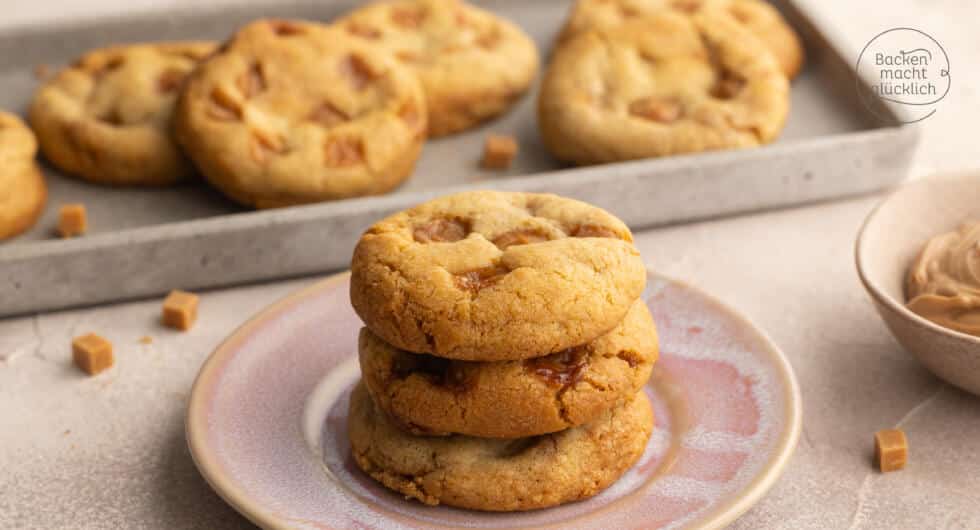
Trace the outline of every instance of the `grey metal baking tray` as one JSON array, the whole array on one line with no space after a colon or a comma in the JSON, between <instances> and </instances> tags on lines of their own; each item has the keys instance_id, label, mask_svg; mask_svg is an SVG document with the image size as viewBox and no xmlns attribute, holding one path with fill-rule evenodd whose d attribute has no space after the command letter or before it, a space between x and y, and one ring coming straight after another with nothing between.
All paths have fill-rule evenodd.
<instances>
[{"instance_id":1,"label":"grey metal baking tray","mask_svg":"<svg viewBox=\"0 0 980 530\"><path fill-rule=\"evenodd\" d=\"M901 125L896 115L884 107L872 115L857 98L854 69L799 7L785 0L776 2L803 37L808 51L808 65L793 85L791 113L784 133L777 143L757 149L708 153L583 168L565 167L547 155L536 130L533 93L507 116L469 133L429 142L412 180L392 194L271 211L245 212L200 183L159 190L113 189L84 184L45 166L51 193L47 213L30 233L0 245L0 316L157 295L173 288L196 289L316 273L346 267L359 233L379 217L437 195L472 188L548 191L586 200L608 209L636 228L861 194L885 188L905 178L919 135L914 127ZM120 15L114 18L25 27L0 33L0 107L23 113L37 84L35 70L39 65L61 65L87 49L113 43L196 38L224 39L240 24L261 16L296 17L325 21L358 4L350 1L243 1L239 6L217 8L206 5L162 14ZM518 23L533 36L545 57L571 1L492 0L478 3ZM504 173L481 171L477 165L484 136L491 131L517 136L522 151L512 170ZM63 241L51 236L59 203L82 202L88 206L93 231L84 238Z\"/></svg>"}]
</instances>

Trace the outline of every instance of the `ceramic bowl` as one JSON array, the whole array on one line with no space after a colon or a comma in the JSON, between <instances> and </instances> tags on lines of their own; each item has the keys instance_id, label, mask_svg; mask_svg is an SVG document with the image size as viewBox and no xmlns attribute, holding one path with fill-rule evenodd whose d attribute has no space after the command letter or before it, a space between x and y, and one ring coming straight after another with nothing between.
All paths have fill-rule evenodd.
<instances>
[{"instance_id":1,"label":"ceramic bowl","mask_svg":"<svg viewBox=\"0 0 980 530\"><path fill-rule=\"evenodd\" d=\"M872 211L859 233L856 246L856 265L861 280L871 297L877 310L897 340L939 378L974 394L980 395L980 338L942 327L912 312L905 307L905 277L909 266L925 243L933 236L956 229L958 225L967 220L980 220L980 171L933 177L909 183L894 192Z\"/></svg>"}]
</instances>

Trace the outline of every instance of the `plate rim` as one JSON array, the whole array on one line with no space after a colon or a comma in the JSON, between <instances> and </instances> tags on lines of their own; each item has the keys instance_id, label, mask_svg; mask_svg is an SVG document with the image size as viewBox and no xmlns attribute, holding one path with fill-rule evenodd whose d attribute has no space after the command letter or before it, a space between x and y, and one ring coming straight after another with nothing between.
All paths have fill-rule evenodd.
<instances>
[{"instance_id":1,"label":"plate rim","mask_svg":"<svg viewBox=\"0 0 980 530\"><path fill-rule=\"evenodd\" d=\"M286 308L296 304L349 277L350 271L336 273L288 295L265 307L225 337L202 364L191 388L185 419L186 442L195 467L214 492L249 521L263 529L272 530L291 530L290 522L272 513L250 497L227 475L219 471L216 453L207 442L207 399L206 384L220 373L218 369L250 330ZM711 294L684 281L648 269L647 276L690 289L725 311L756 335L767 351L786 390L783 397L787 405L784 414L785 427L779 435L777 446L757 476L731 500L721 504L704 515L705 520L694 527L684 527L693 530L714 530L730 524L760 501L782 475L796 448L802 427L802 396L793 368L787 357L766 332L740 311Z\"/></svg>"}]
</instances>

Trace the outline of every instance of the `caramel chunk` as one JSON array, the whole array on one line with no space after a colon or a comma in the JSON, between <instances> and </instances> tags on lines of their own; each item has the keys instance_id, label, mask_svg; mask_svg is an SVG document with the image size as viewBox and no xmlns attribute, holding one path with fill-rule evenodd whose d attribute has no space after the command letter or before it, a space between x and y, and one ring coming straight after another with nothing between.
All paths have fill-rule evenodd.
<instances>
[{"instance_id":1,"label":"caramel chunk","mask_svg":"<svg viewBox=\"0 0 980 530\"><path fill-rule=\"evenodd\" d=\"M160 94L168 94L176 91L182 83L185 77L185 72L179 69L171 68L161 73L157 80L157 89Z\"/></svg>"},{"instance_id":2,"label":"caramel chunk","mask_svg":"<svg viewBox=\"0 0 980 530\"><path fill-rule=\"evenodd\" d=\"M458 288L475 294L484 288L493 285L502 279L509 271L499 266L490 266L466 272L456 276L456 283Z\"/></svg>"},{"instance_id":3,"label":"caramel chunk","mask_svg":"<svg viewBox=\"0 0 980 530\"><path fill-rule=\"evenodd\" d=\"M481 166L487 169L506 169L510 167L519 149L516 139L511 136L503 136L491 134L486 138Z\"/></svg>"},{"instance_id":4,"label":"caramel chunk","mask_svg":"<svg viewBox=\"0 0 980 530\"><path fill-rule=\"evenodd\" d=\"M588 224L583 224L575 227L570 233L571 237L588 238L592 237L607 238L611 238L620 239L619 235L607 228L600 226Z\"/></svg>"},{"instance_id":5,"label":"caramel chunk","mask_svg":"<svg viewBox=\"0 0 980 530\"><path fill-rule=\"evenodd\" d=\"M629 107L629 111L631 115L644 119L661 123L670 123L675 121L680 118L682 111L681 105L677 102L651 97L647 97L632 102Z\"/></svg>"},{"instance_id":6,"label":"caramel chunk","mask_svg":"<svg viewBox=\"0 0 980 530\"><path fill-rule=\"evenodd\" d=\"M199 297L194 294L178 290L173 290L166 298L163 303L162 316L162 320L163 324L169 327L183 331L190 329L196 321L199 301Z\"/></svg>"},{"instance_id":7,"label":"caramel chunk","mask_svg":"<svg viewBox=\"0 0 980 530\"><path fill-rule=\"evenodd\" d=\"M904 432L897 429L888 429L879 431L875 435L875 461L881 472L889 472L903 469L907 463L908 447L907 440Z\"/></svg>"},{"instance_id":8,"label":"caramel chunk","mask_svg":"<svg viewBox=\"0 0 980 530\"><path fill-rule=\"evenodd\" d=\"M500 235L494 238L493 242L499 249L503 250L511 246L544 242L550 240L549 235L539 230L524 229L526 230L513 230Z\"/></svg>"},{"instance_id":9,"label":"caramel chunk","mask_svg":"<svg viewBox=\"0 0 980 530\"><path fill-rule=\"evenodd\" d=\"M453 219L434 219L424 224L416 227L413 232L413 238L420 243L449 242L454 242L464 239L470 231L468 224L461 220Z\"/></svg>"},{"instance_id":10,"label":"caramel chunk","mask_svg":"<svg viewBox=\"0 0 980 530\"><path fill-rule=\"evenodd\" d=\"M62 206L59 213L58 233L64 238L68 238L83 235L87 230L88 226L86 209L83 204L68 204Z\"/></svg>"},{"instance_id":11,"label":"caramel chunk","mask_svg":"<svg viewBox=\"0 0 980 530\"><path fill-rule=\"evenodd\" d=\"M111 367L114 363L113 347L112 343L100 336L92 333L74 338L72 342L72 352L74 364L81 370L90 375L95 375Z\"/></svg>"},{"instance_id":12,"label":"caramel chunk","mask_svg":"<svg viewBox=\"0 0 980 530\"><path fill-rule=\"evenodd\" d=\"M731 99L737 96L742 90L747 82L744 79L728 71L724 71L711 90L711 95L716 98L723 99Z\"/></svg>"},{"instance_id":13,"label":"caramel chunk","mask_svg":"<svg viewBox=\"0 0 980 530\"><path fill-rule=\"evenodd\" d=\"M467 363L463 361L453 361L425 354L404 353L395 357L391 375L399 379L405 379L414 374L425 378L433 385L440 386L457 393L468 390L473 382L468 378L466 369Z\"/></svg>"},{"instance_id":14,"label":"caramel chunk","mask_svg":"<svg viewBox=\"0 0 980 530\"><path fill-rule=\"evenodd\" d=\"M575 384L584 376L584 372L588 364L588 353L583 347L576 347L543 357L535 358L525 361L525 365L532 373L541 378L548 384L555 387L566 388Z\"/></svg>"}]
</instances>

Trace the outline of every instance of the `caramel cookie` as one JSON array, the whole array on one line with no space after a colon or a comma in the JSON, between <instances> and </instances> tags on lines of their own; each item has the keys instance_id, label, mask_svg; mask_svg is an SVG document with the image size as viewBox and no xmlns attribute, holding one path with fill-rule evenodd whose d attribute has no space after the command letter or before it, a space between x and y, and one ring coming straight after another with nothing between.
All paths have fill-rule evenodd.
<instances>
[{"instance_id":1,"label":"caramel cookie","mask_svg":"<svg viewBox=\"0 0 980 530\"><path fill-rule=\"evenodd\" d=\"M33 226L43 210L46 201L47 191L44 179L35 161L37 142L33 133L17 116L0 111L0 240L10 238L23 232Z\"/></svg>"},{"instance_id":2,"label":"caramel cookie","mask_svg":"<svg viewBox=\"0 0 980 530\"><path fill-rule=\"evenodd\" d=\"M376 403L398 424L408 431L421 435L444 435L453 433L492 438L519 438L555 432L592 421L607 410L629 401L648 380L658 352L656 329L644 302L636 301L622 323L609 333L585 345L547 356L522 361L478 362L448 360L424 354L409 353L390 346L365 328L361 330L359 345L360 363L364 381Z\"/></svg>"},{"instance_id":3,"label":"caramel cookie","mask_svg":"<svg viewBox=\"0 0 980 530\"><path fill-rule=\"evenodd\" d=\"M791 79L798 74L804 62L805 53L799 37L774 6L763 0L578 0L572 10L568 20L559 38L559 42L564 42L579 34L592 29L613 30L624 23L667 10L685 13L692 13L707 9L721 9L727 11L752 34L764 43L766 47L776 58L783 72Z\"/></svg>"},{"instance_id":4,"label":"caramel cookie","mask_svg":"<svg viewBox=\"0 0 980 530\"><path fill-rule=\"evenodd\" d=\"M361 237L352 260L351 298L354 309L373 333L399 349L454 359L480 361L517 360L547 355L590 342L617 326L645 287L646 271L627 226L606 211L578 201L546 194L479 191L450 195L423 204L378 222Z\"/></svg>"},{"instance_id":5,"label":"caramel cookie","mask_svg":"<svg viewBox=\"0 0 980 530\"><path fill-rule=\"evenodd\" d=\"M184 78L215 48L212 43L186 42L119 46L91 51L60 72L37 91L30 110L30 122L37 134L43 154L53 165L69 174L97 183L115 185L168 185L193 175L193 168L179 150L171 135L173 107Z\"/></svg>"},{"instance_id":6,"label":"caramel cookie","mask_svg":"<svg viewBox=\"0 0 980 530\"><path fill-rule=\"evenodd\" d=\"M613 32L592 31L578 35L557 50L543 83L539 101L539 122L544 143L557 158L579 164L594 164L720 149L752 147L773 141L782 129L789 109L789 83L770 53L730 15L720 10L704 10L689 16L667 11L620 26Z\"/></svg>"},{"instance_id":7,"label":"caramel cookie","mask_svg":"<svg viewBox=\"0 0 980 530\"><path fill-rule=\"evenodd\" d=\"M425 139L426 109L421 87L412 72L385 53L339 29L300 21L260 20L241 28L226 45L191 76L177 105L176 128L179 141L211 184L241 204L262 208L314 202L383 193L395 187L411 174Z\"/></svg>"},{"instance_id":8,"label":"caramel cookie","mask_svg":"<svg viewBox=\"0 0 980 530\"><path fill-rule=\"evenodd\" d=\"M486 11L457 0L397 0L375 3L357 10L336 23L350 34L389 52L417 73L425 90L428 102L430 136L441 136L461 131L501 114L510 108L530 86L538 70L537 50L530 38L517 26Z\"/></svg>"},{"instance_id":9,"label":"caramel cookie","mask_svg":"<svg viewBox=\"0 0 980 530\"><path fill-rule=\"evenodd\" d=\"M459 435L448 437L419 437L400 431L375 405L362 383L352 392L348 428L354 460L363 471L387 487L429 505L442 504L471 509L493 511L517 511L544 508L591 497L603 490L625 473L643 454L653 427L653 413L648 399L642 392L622 406L608 410L593 422L559 432L536 437L507 440L479 438Z\"/></svg>"}]
</instances>

